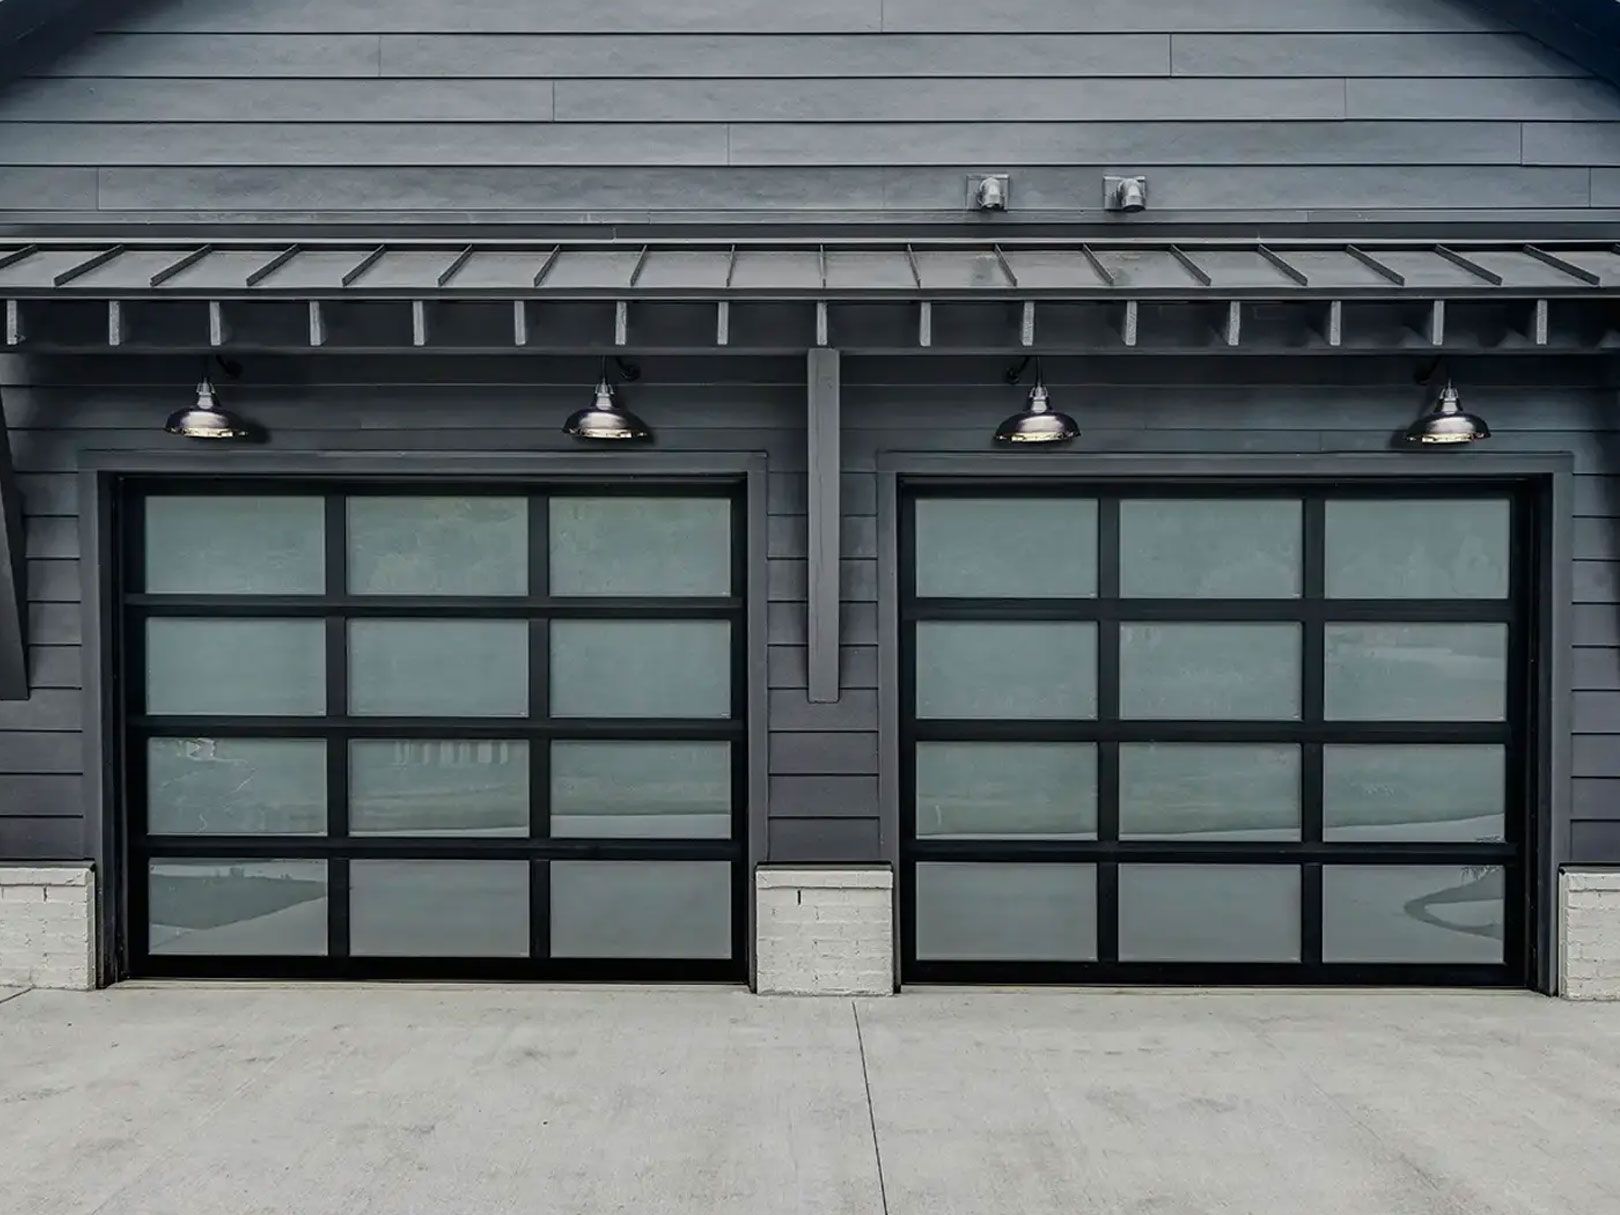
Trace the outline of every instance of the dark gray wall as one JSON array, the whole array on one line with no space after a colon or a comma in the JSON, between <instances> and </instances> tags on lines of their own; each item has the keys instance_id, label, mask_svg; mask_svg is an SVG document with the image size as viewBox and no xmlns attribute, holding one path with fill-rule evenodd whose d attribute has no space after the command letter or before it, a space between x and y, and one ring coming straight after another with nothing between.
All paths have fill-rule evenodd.
<instances>
[{"instance_id":1,"label":"dark gray wall","mask_svg":"<svg viewBox=\"0 0 1620 1215\"><path fill-rule=\"evenodd\" d=\"M992 427L1021 400L1002 380L999 360L938 357L844 359L843 699L812 705L806 693L804 360L741 358L648 359L629 399L658 431L657 450L768 452L770 858L777 860L875 859L879 857L876 464L881 451L989 451ZM81 451L169 448L157 427L192 387L194 362L126 357L55 360L0 356L0 388L28 513L33 698L0 705L0 858L83 858L80 622L76 476ZM1576 862L1620 864L1620 417L1612 360L1507 358L1454 363L1454 373L1497 433L1487 450L1571 452L1574 459L1574 817L1568 855ZM1083 423L1079 451L1185 453L1380 451L1425 402L1406 360L1230 358L1049 361L1055 397ZM579 403L595 369L585 361L531 356L466 359L321 356L299 359L251 357L230 402L270 428L279 450L571 450L559 423ZM1467 461L1464 453L1390 454L1420 473L1426 460Z\"/></svg>"},{"instance_id":2,"label":"dark gray wall","mask_svg":"<svg viewBox=\"0 0 1620 1215\"><path fill-rule=\"evenodd\" d=\"M1466 0L1000 0L131 0L125 14L0 93L0 221L392 219L609 221L962 220L968 171L1011 170L1015 211L992 222L1097 220L1104 171L1148 172L1154 210L1130 223L1470 218L1546 221L1620 216L1620 93Z\"/></svg>"}]
</instances>

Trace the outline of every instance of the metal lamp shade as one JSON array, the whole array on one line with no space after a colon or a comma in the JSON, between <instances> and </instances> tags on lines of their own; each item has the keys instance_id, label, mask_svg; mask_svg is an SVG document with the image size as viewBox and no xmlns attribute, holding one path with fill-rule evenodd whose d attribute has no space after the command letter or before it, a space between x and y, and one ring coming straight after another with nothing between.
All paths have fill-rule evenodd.
<instances>
[{"instance_id":1,"label":"metal lamp shade","mask_svg":"<svg viewBox=\"0 0 1620 1215\"><path fill-rule=\"evenodd\" d=\"M1419 419L1405 433L1406 442L1413 445L1461 445L1490 438L1490 429L1483 419L1463 410L1457 390L1448 383L1442 392L1433 410Z\"/></svg>"},{"instance_id":2,"label":"metal lamp shade","mask_svg":"<svg viewBox=\"0 0 1620 1215\"><path fill-rule=\"evenodd\" d=\"M651 435L649 428L636 416L617 402L611 385L604 379L595 388L595 399L592 405L571 415L563 427L565 433L582 439L596 441L631 441L648 439Z\"/></svg>"},{"instance_id":3,"label":"metal lamp shade","mask_svg":"<svg viewBox=\"0 0 1620 1215\"><path fill-rule=\"evenodd\" d=\"M167 419L164 429L168 433L186 438L204 440L246 440L254 437L255 431L249 424L220 406L211 382L206 378L197 385L197 399L193 405L175 412Z\"/></svg>"},{"instance_id":4,"label":"metal lamp shade","mask_svg":"<svg viewBox=\"0 0 1620 1215\"><path fill-rule=\"evenodd\" d=\"M997 429L994 440L1002 444L1035 444L1068 442L1079 434L1078 426L1070 416L1051 408L1048 393L1043 383L1037 382L1031 392L1025 409L1007 418Z\"/></svg>"}]
</instances>

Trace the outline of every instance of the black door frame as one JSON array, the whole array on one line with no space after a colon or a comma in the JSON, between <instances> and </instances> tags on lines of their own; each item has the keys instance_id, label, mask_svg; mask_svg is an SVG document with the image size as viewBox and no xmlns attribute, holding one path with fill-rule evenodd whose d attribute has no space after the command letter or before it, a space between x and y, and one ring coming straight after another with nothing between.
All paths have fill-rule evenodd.
<instances>
[{"instance_id":1,"label":"black door frame","mask_svg":"<svg viewBox=\"0 0 1620 1215\"><path fill-rule=\"evenodd\" d=\"M197 479L215 486L228 477L267 484L384 483L421 492L451 486L513 485L534 489L668 492L733 485L741 535L734 578L739 600L734 687L741 766L734 779L734 799L745 807L734 843L733 957L706 970L702 963L648 961L633 975L615 960L557 963L539 969L529 961L452 960L434 973L446 977L711 979L752 982L754 926L751 873L764 858L766 835L766 456L762 453L534 453L503 455L392 453L275 453L243 451L158 450L84 453L80 460L81 540L84 555L84 674L87 704L98 707L85 723L86 845L101 878L97 949L100 980L104 984L131 977L133 959L127 934L139 909L136 876L126 862L130 852L121 742L128 684L115 664L123 650L119 585L124 523L119 514L126 481L145 479ZM381 978L424 975L413 959L402 967L378 958L344 977ZM553 842L560 853L613 859L617 846ZM388 855L411 855L412 845L380 841ZM239 973L264 973L250 962ZM326 974L319 965L308 968L319 978Z\"/></svg>"},{"instance_id":2,"label":"black door frame","mask_svg":"<svg viewBox=\"0 0 1620 1215\"><path fill-rule=\"evenodd\" d=\"M909 981L1371 983L1499 982L1553 990L1556 981L1553 939L1557 867L1564 853L1569 809L1568 638L1572 460L1562 455L1501 456L1485 452L1438 460L1409 455L1152 457L1070 452L1032 455L885 453L879 457L880 632L884 845L897 874L896 967ZM1529 820L1524 827L1519 957L1524 961L1488 975L1478 968L1460 968L1449 974L1435 968L1336 964L1308 974L1297 964L916 964L909 903L916 850L908 847L909 742L903 710L909 679L902 642L905 582L902 513L910 487L983 493L1095 492L1098 485L1121 486L1156 495L1220 491L1250 492L1290 484L1392 493L1399 483L1437 483L1439 492L1457 495L1483 485L1510 486L1523 497L1532 522L1514 537L1523 554L1527 646L1515 657L1522 680L1526 802ZM1073 845L1074 859L1152 859L1165 849L1126 843ZM1320 859L1298 844L1308 884ZM1006 855L1039 850L1037 845L1011 845ZM1244 854L1222 848L1220 859L1243 859ZM944 857L952 847L942 842L930 846ZM1425 858L1422 846L1409 845L1414 859Z\"/></svg>"}]
</instances>

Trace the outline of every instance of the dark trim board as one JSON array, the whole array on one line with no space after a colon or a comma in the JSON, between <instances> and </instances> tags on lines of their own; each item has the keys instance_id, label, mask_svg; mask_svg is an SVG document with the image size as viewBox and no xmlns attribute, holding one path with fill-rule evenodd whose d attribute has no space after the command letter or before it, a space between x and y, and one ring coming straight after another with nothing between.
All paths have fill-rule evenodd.
<instances>
[{"instance_id":1,"label":"dark trim board","mask_svg":"<svg viewBox=\"0 0 1620 1215\"><path fill-rule=\"evenodd\" d=\"M317 453L156 451L83 453L79 477L84 564L84 686L87 705L95 706L86 724L86 844L103 888L98 924L101 975L106 983L128 975L130 959L119 933L140 901L121 863L129 848L123 837L127 817L120 796L117 714L124 694L120 678L104 669L104 656L123 652L118 638L121 616L112 599L120 562L118 502L125 477L205 478L216 483L227 467L232 475L287 481L331 480L452 483L490 480L593 485L642 477L665 488L713 483L718 477L742 482L738 510L747 519L737 575L746 603L736 682L744 704L740 730L747 741L746 770L739 774L739 791L747 790L746 836L737 860L746 870L737 882L733 913L738 954L752 983L752 869L764 858L768 813L765 547L766 459L763 453L696 455L649 453L546 453L485 455L397 453L331 456ZM726 978L717 968L676 970L649 965L644 978ZM202 974L203 964L170 957L149 968L150 974ZM607 978L606 967L587 962L558 969L558 977ZM388 961L363 964L364 977L403 977L403 969ZM472 971L458 962L443 959L442 973L449 978ZM288 962L292 970L324 974L318 965Z\"/></svg>"},{"instance_id":2,"label":"dark trim board","mask_svg":"<svg viewBox=\"0 0 1620 1215\"><path fill-rule=\"evenodd\" d=\"M877 456L879 528L880 766L880 822L884 855L908 888L910 874L902 854L902 647L900 485L1054 486L1064 482L1141 482L1203 488L1270 481L1364 483L1418 478L1456 487L1470 481L1525 483L1537 501L1538 533L1516 539L1523 562L1534 574L1529 602L1537 645L1530 710L1536 721L1534 820L1531 824L1528 897L1536 918L1527 926L1531 982L1539 991L1556 991L1556 898L1558 870L1570 847L1569 735L1570 513L1573 491L1573 459L1563 454L1517 456L1478 451L1438 458L1421 453L1354 453L1314 455L1133 456L1078 452L1007 455L990 453L913 453L890 450ZM1382 967L1355 974L1335 968L1335 978L1347 982L1413 982L1411 969ZM1215 980L1205 967L1177 967L1153 976L1164 981L1209 982ZM1011 981L1011 973L992 966L973 973L978 981ZM943 977L936 967L923 963L910 972L918 982ZM1245 981L1296 981L1256 968ZM1487 976L1458 971L1454 982L1480 982ZM1115 979L1132 982L1130 968L1123 966ZM897 945L905 926L897 916ZM896 949L896 982L902 950Z\"/></svg>"}]
</instances>

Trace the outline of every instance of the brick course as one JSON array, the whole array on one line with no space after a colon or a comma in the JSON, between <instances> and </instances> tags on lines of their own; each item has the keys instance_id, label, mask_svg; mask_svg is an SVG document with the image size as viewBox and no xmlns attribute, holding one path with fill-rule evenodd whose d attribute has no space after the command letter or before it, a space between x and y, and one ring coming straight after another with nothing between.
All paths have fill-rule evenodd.
<instances>
[{"instance_id":1,"label":"brick course","mask_svg":"<svg viewBox=\"0 0 1620 1215\"><path fill-rule=\"evenodd\" d=\"M872 995L893 993L893 876L888 868L867 866L842 868L761 867L756 873L756 988L761 994Z\"/></svg>"},{"instance_id":2,"label":"brick course","mask_svg":"<svg viewBox=\"0 0 1620 1215\"><path fill-rule=\"evenodd\" d=\"M95 877L89 867L0 867L0 986L86 990L95 987L94 940L95 908Z\"/></svg>"},{"instance_id":3,"label":"brick course","mask_svg":"<svg viewBox=\"0 0 1620 1215\"><path fill-rule=\"evenodd\" d=\"M1560 874L1559 899L1559 954L1560 994L1573 1000L1620 999L1620 870L1570 870Z\"/></svg>"}]
</instances>

